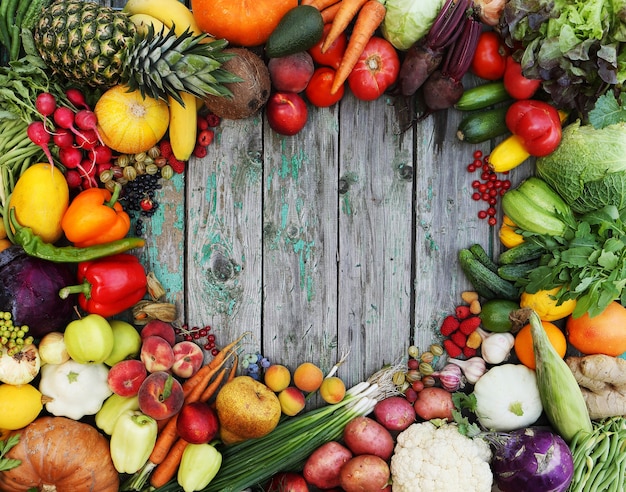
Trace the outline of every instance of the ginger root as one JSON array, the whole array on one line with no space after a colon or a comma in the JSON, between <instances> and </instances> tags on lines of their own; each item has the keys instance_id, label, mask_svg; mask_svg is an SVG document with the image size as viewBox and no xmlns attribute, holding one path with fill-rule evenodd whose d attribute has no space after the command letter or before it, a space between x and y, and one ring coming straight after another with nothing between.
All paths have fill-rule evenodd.
<instances>
[{"instance_id":1,"label":"ginger root","mask_svg":"<svg viewBox=\"0 0 626 492\"><path fill-rule=\"evenodd\" d=\"M602 354L596 354L579 357L571 356L566 358L566 362L578 383L584 396L591 420L597 420L614 416L626 416L626 360Z\"/></svg>"}]
</instances>

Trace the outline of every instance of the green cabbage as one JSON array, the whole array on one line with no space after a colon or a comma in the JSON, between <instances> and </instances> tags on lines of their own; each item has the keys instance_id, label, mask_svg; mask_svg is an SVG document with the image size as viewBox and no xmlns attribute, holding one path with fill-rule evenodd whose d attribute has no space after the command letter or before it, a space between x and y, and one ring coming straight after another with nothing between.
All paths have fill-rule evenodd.
<instances>
[{"instance_id":1,"label":"green cabbage","mask_svg":"<svg viewBox=\"0 0 626 492\"><path fill-rule=\"evenodd\" d=\"M426 35L443 6L445 0L389 0L385 1L386 13L381 27L382 36L393 45L397 50L406 50Z\"/></svg>"},{"instance_id":2,"label":"green cabbage","mask_svg":"<svg viewBox=\"0 0 626 492\"><path fill-rule=\"evenodd\" d=\"M626 207L626 123L622 122L597 129L590 125L582 125L578 121L567 126L563 131L562 141L554 153L536 160L536 173L558 192L571 207L574 212L581 214L599 209L606 205L614 205L620 210Z\"/></svg>"}]
</instances>

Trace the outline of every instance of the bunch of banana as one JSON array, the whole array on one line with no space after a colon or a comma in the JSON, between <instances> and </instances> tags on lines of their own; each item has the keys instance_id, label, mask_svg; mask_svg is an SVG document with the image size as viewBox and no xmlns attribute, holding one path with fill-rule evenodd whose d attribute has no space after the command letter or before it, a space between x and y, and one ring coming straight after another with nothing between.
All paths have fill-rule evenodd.
<instances>
[{"instance_id":1,"label":"bunch of banana","mask_svg":"<svg viewBox=\"0 0 626 492\"><path fill-rule=\"evenodd\" d=\"M189 9L182 3L177 0L128 0L123 9L129 14L132 21L140 28L148 28L151 24L156 32L164 28L171 29L178 35L188 30L197 35L202 33ZM169 134L170 141L174 155L177 159L185 161L190 158L196 144L197 132L197 110L199 106L196 96L181 91L180 95L184 103L184 107L172 98L168 98L168 102L170 111Z\"/></svg>"}]
</instances>

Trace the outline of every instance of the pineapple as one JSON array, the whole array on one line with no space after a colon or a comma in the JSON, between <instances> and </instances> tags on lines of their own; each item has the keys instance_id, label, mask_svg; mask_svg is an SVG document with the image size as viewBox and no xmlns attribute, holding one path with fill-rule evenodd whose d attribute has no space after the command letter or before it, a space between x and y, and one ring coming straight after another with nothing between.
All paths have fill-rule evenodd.
<instances>
[{"instance_id":1,"label":"pineapple","mask_svg":"<svg viewBox=\"0 0 626 492\"><path fill-rule=\"evenodd\" d=\"M165 99L169 96L183 104L179 92L184 91L201 98L207 95L230 96L230 92L224 84L241 80L220 67L232 55L222 52L227 44L227 40L215 40L204 43L205 35L195 36L188 31L177 37L171 29L155 32L152 28L145 34L140 34L126 13L83 0L59 0L54 2L43 11L34 31L34 41L40 55L50 69L74 82L93 87L107 88L117 84L125 84L149 97Z\"/></svg>"}]
</instances>

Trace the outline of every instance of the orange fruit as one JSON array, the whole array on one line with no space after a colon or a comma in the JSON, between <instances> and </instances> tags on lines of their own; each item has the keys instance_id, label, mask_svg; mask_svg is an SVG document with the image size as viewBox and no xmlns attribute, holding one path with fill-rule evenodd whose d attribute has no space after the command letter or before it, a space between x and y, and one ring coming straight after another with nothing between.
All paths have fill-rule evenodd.
<instances>
[{"instance_id":1,"label":"orange fruit","mask_svg":"<svg viewBox=\"0 0 626 492\"><path fill-rule=\"evenodd\" d=\"M520 362L527 367L534 370L536 366L530 324L526 324L516 335L514 345L514 351ZM560 356L564 358L567 348L567 341L565 336L561 330L554 324L547 321L541 321L550 342Z\"/></svg>"},{"instance_id":2,"label":"orange fruit","mask_svg":"<svg viewBox=\"0 0 626 492\"><path fill-rule=\"evenodd\" d=\"M611 356L619 356L626 351L626 308L614 300L602 313L590 318L587 313L577 318L569 317L566 321L566 327L567 339L572 346L585 355L596 354L603 354Z\"/></svg>"},{"instance_id":3,"label":"orange fruit","mask_svg":"<svg viewBox=\"0 0 626 492\"><path fill-rule=\"evenodd\" d=\"M320 387L324 378L322 370L317 366L310 362L304 362L297 367L293 373L292 379L296 387L305 392L310 392L317 391Z\"/></svg>"},{"instance_id":4,"label":"orange fruit","mask_svg":"<svg viewBox=\"0 0 626 492\"><path fill-rule=\"evenodd\" d=\"M249 47L261 45L266 42L284 15L290 10L298 5L298 0L191 0L191 6L193 15L200 29L215 38L223 38L229 41L231 45Z\"/></svg>"}]
</instances>

